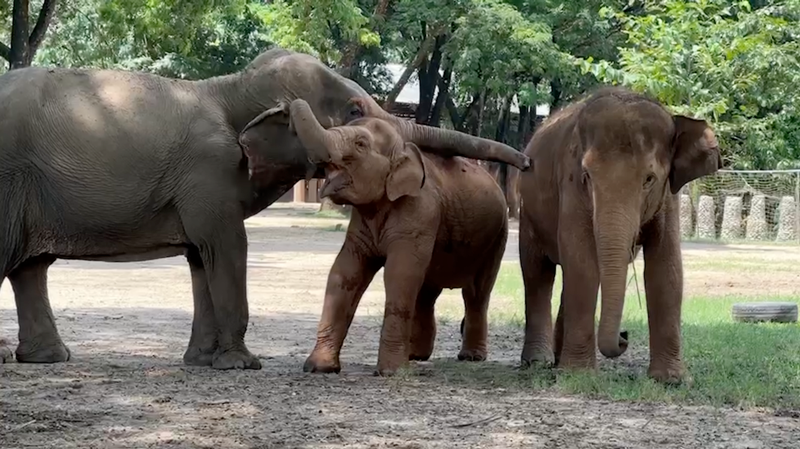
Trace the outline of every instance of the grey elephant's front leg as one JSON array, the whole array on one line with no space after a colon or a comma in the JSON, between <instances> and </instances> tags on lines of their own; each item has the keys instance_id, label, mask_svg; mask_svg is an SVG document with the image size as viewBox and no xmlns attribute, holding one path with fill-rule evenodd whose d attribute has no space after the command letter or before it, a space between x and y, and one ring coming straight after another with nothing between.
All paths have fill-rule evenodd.
<instances>
[{"instance_id":1,"label":"grey elephant's front leg","mask_svg":"<svg viewBox=\"0 0 800 449\"><path fill-rule=\"evenodd\" d=\"M218 334L216 326L216 321L211 293L209 288L208 279L199 251L195 248L191 248L186 256L190 267L194 305L194 314L190 341L183 358L185 364L191 366L211 366L214 354L218 348Z\"/></svg>"},{"instance_id":2,"label":"grey elephant's front leg","mask_svg":"<svg viewBox=\"0 0 800 449\"><path fill-rule=\"evenodd\" d=\"M50 265L55 261L55 257L41 256L26 261L10 273L8 277L14 291L19 325L19 344L16 350L16 360L21 363L52 363L68 361L71 357L71 353L62 341L57 329L53 313L49 301L47 285L47 271Z\"/></svg>"},{"instance_id":3,"label":"grey elephant's front leg","mask_svg":"<svg viewBox=\"0 0 800 449\"><path fill-rule=\"evenodd\" d=\"M197 249L205 272L212 305L217 333L217 347L212 357L211 366L216 369L261 369L261 363L246 347L244 340L249 318L248 303L246 293L246 275L247 239L242 215L218 203L217 214L208 215L205 208L201 213L190 214L184 219L184 223L188 223L187 234ZM202 349L210 349L209 326L205 323L208 312L207 302L201 300L202 304L201 309L195 313L201 318L193 329L203 333L193 333L194 341ZM198 281L201 287L196 292L196 299L202 299L202 283ZM202 357L196 358L202 361Z\"/></svg>"}]
</instances>

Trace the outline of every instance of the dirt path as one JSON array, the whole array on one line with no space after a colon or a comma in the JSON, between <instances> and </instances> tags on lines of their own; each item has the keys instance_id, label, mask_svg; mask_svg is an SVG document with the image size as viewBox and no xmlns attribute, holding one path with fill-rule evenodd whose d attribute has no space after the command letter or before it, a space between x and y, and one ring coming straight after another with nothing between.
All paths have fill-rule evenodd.
<instances>
[{"instance_id":1,"label":"dirt path","mask_svg":"<svg viewBox=\"0 0 800 449\"><path fill-rule=\"evenodd\" d=\"M50 271L50 295L62 336L73 352L73 362L44 366L16 364L0 365L0 449L25 448L325 448L476 448L548 447L555 448L795 448L800 437L800 419L767 413L598 401L464 385L425 375L424 364L419 375L385 379L370 376L376 361L382 311L382 276L378 275L363 300L344 346L342 375L310 375L302 373L302 363L313 346L327 272L345 235L332 229L343 220L322 220L277 206L248 222L251 240L248 283L252 319L246 339L251 350L263 358L264 369L256 372L223 372L182 366L181 357L189 336L192 310L188 267L181 258L123 264L59 261ZM686 245L686 262L706 270L705 274L687 276L687 289L712 289L719 281L711 277L719 246ZM512 370L521 346L521 332L492 328L489 363L502 363ZM800 262L800 249L767 247L756 250L749 247L728 250L725 260L781 257L790 268ZM452 359L459 346L457 321L440 323L434 359ZM0 294L0 335L13 340L17 330L12 291L6 282ZM506 260L518 260L516 232L512 232ZM777 289L786 294L796 293L796 282L784 282ZM456 291L444 300L459 300ZM766 273L761 282L773 282Z\"/></svg>"}]
</instances>

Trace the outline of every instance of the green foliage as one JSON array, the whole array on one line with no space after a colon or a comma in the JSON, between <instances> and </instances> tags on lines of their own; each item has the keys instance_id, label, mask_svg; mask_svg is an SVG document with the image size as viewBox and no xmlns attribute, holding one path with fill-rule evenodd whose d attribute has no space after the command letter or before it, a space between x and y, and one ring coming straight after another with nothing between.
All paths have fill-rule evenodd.
<instances>
[{"instance_id":1,"label":"green foliage","mask_svg":"<svg viewBox=\"0 0 800 449\"><path fill-rule=\"evenodd\" d=\"M86 66L149 71L172 77L195 79L234 72L270 45L258 33L261 22L250 10L245 0L223 2L208 0L197 2L173 2L149 1L143 9L141 3L130 0L79 0L65 4L59 10L44 47L37 55L36 64L68 66Z\"/></svg>"},{"instance_id":2,"label":"green foliage","mask_svg":"<svg viewBox=\"0 0 800 449\"><path fill-rule=\"evenodd\" d=\"M456 20L457 29L453 36L448 49L454 56L459 90L470 93L482 89L487 89L497 96L502 97L518 93L524 83L528 91L525 100L534 101L536 96L530 85L536 76L540 77L562 64L563 56L553 45L550 27L542 22L532 22L524 18L517 9L498 0L475 0L467 13Z\"/></svg>"},{"instance_id":3,"label":"green foliage","mask_svg":"<svg viewBox=\"0 0 800 449\"><path fill-rule=\"evenodd\" d=\"M252 8L257 11L266 28L265 37L282 47L312 54L329 64L336 64L341 56L340 42L357 42L367 47L380 45L380 36L368 28L369 20L363 13L356 0L277 0L263 5L252 3Z\"/></svg>"},{"instance_id":4,"label":"green foliage","mask_svg":"<svg viewBox=\"0 0 800 449\"><path fill-rule=\"evenodd\" d=\"M427 85L433 83L426 68L435 53L439 71L452 68L449 114L473 114L474 120L481 116L481 134L492 138L503 100L513 96L521 107L550 102L555 108L601 83L622 84L657 97L675 112L709 119L717 130L728 162L738 168L800 168L800 120L794 87L800 80L800 0L663 0L391 0L380 18L372 17L380 0L201 0L190 2L174 0L74 0L60 3L44 43L36 55L34 64L119 68L148 71L174 77L195 79L234 72L273 44L314 55L333 67L352 63L347 73L372 94L383 95L393 87L385 66L390 61L408 65L422 57L421 67L412 67L414 75L428 73ZM0 40L8 42L12 1L0 0ZM468 109L484 92L484 110ZM42 0L31 0L32 19Z\"/></svg>"},{"instance_id":5,"label":"green foliage","mask_svg":"<svg viewBox=\"0 0 800 449\"><path fill-rule=\"evenodd\" d=\"M690 2L670 0L648 4L645 15L635 16L609 9L602 10L605 16L620 22L626 37L625 46L621 48L618 61L595 61L590 57L582 61L582 68L604 82L626 85L638 91L651 94L666 104L676 113L698 116L710 120L718 131L727 156L738 168L775 168L800 167L800 148L796 130L797 120L795 87L800 79L800 64L796 37L800 31L796 18L800 9L800 1L785 2L783 8L766 8L752 10L748 1L699 0Z\"/></svg>"}]
</instances>

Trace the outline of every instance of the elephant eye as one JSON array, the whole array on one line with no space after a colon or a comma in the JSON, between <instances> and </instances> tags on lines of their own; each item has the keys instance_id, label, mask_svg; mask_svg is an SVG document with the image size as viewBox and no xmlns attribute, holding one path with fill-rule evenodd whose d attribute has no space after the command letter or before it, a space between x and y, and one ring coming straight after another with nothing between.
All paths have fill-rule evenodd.
<instances>
[{"instance_id":1,"label":"elephant eye","mask_svg":"<svg viewBox=\"0 0 800 449\"><path fill-rule=\"evenodd\" d=\"M363 114L359 107L353 106L348 113L348 118L350 119L354 119L363 117Z\"/></svg>"},{"instance_id":2,"label":"elephant eye","mask_svg":"<svg viewBox=\"0 0 800 449\"><path fill-rule=\"evenodd\" d=\"M644 182L643 186L645 189L650 187L655 181L655 176L652 174L648 174Z\"/></svg>"},{"instance_id":3,"label":"elephant eye","mask_svg":"<svg viewBox=\"0 0 800 449\"><path fill-rule=\"evenodd\" d=\"M587 171L583 171L582 173L581 182L585 185L589 180L590 182L590 176L588 172Z\"/></svg>"}]
</instances>

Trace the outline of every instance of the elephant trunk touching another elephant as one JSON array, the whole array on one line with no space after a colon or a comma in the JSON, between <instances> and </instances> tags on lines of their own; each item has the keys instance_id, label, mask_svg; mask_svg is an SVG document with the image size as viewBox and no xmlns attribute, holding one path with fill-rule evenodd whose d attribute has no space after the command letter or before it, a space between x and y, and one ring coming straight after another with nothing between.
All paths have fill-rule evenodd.
<instances>
[{"instance_id":1,"label":"elephant trunk touching another elephant","mask_svg":"<svg viewBox=\"0 0 800 449\"><path fill-rule=\"evenodd\" d=\"M382 110L375 104L371 104L365 108L370 114L392 123L399 135L406 141L416 144L430 152L444 157L459 156L481 160L486 160L510 164L521 170L527 170L530 166L529 158L521 152L505 144L455 131L416 124L396 117ZM315 140L324 135L318 132L325 129L317 121L310 106L302 98L292 102L290 109L292 117L298 116L292 125L306 148L318 153L325 147L324 142L319 142ZM298 127L305 127L309 130L316 129L314 133L301 133ZM365 99L359 102L366 103Z\"/></svg>"},{"instance_id":2,"label":"elephant trunk touching another elephant","mask_svg":"<svg viewBox=\"0 0 800 449\"><path fill-rule=\"evenodd\" d=\"M53 363L70 360L70 352L62 341L50 310L46 278L50 265L59 259L129 262L183 255L190 266L195 315L183 363L220 369L260 369L261 363L243 342L249 320L247 289L247 237L244 220L269 206L302 179L320 175L321 165L330 162L330 153L319 142L304 146L292 129L292 102L302 97L300 115L310 115L324 127L337 127L364 117L382 118L425 149L442 154L461 154L513 164L523 170L529 166L528 157L503 144L450 131L430 130L391 117L360 85L334 71L312 56L275 47L262 53L237 73L196 81L170 79L153 74L118 70L39 67L23 68L0 74L0 165L9 175L0 177L0 209L8 218L0 221L0 282L7 277L13 288L19 319L19 342L15 353L19 362Z\"/></svg>"}]
</instances>

